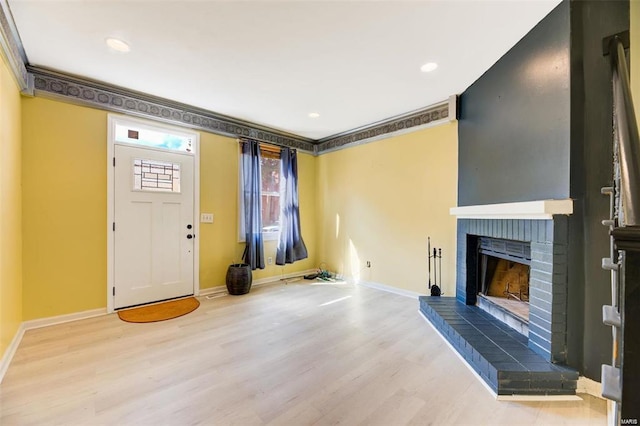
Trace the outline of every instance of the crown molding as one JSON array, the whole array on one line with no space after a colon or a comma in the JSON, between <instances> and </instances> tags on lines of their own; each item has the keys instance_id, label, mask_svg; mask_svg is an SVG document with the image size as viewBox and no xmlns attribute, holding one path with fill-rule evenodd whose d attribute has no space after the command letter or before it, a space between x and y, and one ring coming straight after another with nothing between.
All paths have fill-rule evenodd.
<instances>
[{"instance_id":1,"label":"crown molding","mask_svg":"<svg viewBox=\"0 0 640 426\"><path fill-rule=\"evenodd\" d=\"M452 101L448 100L419 110L414 111L335 135L317 141L317 148L316 152L320 154L334 151L392 136L417 130L446 122L455 120L455 111L449 111L452 106Z\"/></svg>"},{"instance_id":2,"label":"crown molding","mask_svg":"<svg viewBox=\"0 0 640 426\"><path fill-rule=\"evenodd\" d=\"M355 129L320 140L314 140L276 130L173 101L115 86L39 67L27 66L27 70L33 79L34 94L59 100L161 121L232 137L249 138L312 153L317 155L395 135L442 123L455 116L455 112L450 114L451 101L447 101L415 111Z\"/></svg>"},{"instance_id":3,"label":"crown molding","mask_svg":"<svg viewBox=\"0 0 640 426\"><path fill-rule=\"evenodd\" d=\"M13 74L20 89L24 93L30 93L30 77L26 67L27 59L14 22L7 0L0 0L0 55L5 59Z\"/></svg>"},{"instance_id":4,"label":"crown molding","mask_svg":"<svg viewBox=\"0 0 640 426\"><path fill-rule=\"evenodd\" d=\"M38 67L27 66L28 72L34 75L34 95L53 98L106 110L153 119L226 136L250 138L278 145L314 152L313 140L276 130L180 103L111 85Z\"/></svg>"}]
</instances>

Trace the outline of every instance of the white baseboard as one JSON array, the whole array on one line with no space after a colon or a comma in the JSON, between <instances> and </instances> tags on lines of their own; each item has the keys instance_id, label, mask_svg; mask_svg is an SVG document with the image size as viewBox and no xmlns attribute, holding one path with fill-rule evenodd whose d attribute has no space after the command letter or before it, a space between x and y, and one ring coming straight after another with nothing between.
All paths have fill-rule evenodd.
<instances>
[{"instance_id":1,"label":"white baseboard","mask_svg":"<svg viewBox=\"0 0 640 426\"><path fill-rule=\"evenodd\" d=\"M106 315L107 311L106 308L100 308L96 309L90 310L75 313L56 316L26 321L23 323L25 330L29 330L59 324Z\"/></svg>"},{"instance_id":2,"label":"white baseboard","mask_svg":"<svg viewBox=\"0 0 640 426\"><path fill-rule=\"evenodd\" d=\"M583 399L577 395L498 395L495 400L501 401L524 402L533 402L537 401L542 402L550 402L557 401L555 402L568 401L582 401Z\"/></svg>"},{"instance_id":3,"label":"white baseboard","mask_svg":"<svg viewBox=\"0 0 640 426\"><path fill-rule=\"evenodd\" d=\"M610 400L606 400L607 404L607 426L619 426L619 423L617 418L618 416L618 412L616 409L616 404L614 401Z\"/></svg>"},{"instance_id":4,"label":"white baseboard","mask_svg":"<svg viewBox=\"0 0 640 426\"><path fill-rule=\"evenodd\" d=\"M108 314L107 308L99 308L91 310L57 316L25 321L21 323L15 335L0 361L0 384L24 335L25 331L79 320L91 318ZM277 277L268 277L253 281L252 286L259 286L276 283L292 278L297 277L317 272L316 268L282 275ZM226 286L217 286L212 288L200 289L199 296L217 295L221 296L227 294Z\"/></svg>"},{"instance_id":5,"label":"white baseboard","mask_svg":"<svg viewBox=\"0 0 640 426\"><path fill-rule=\"evenodd\" d=\"M301 271L271 277L267 277L255 280L252 281L252 287L257 287L265 285L273 284L288 280L293 278L302 277L313 273L317 273L317 269L311 269L307 270ZM219 297L227 294L226 284L213 287L200 289L199 296L204 296Z\"/></svg>"},{"instance_id":6,"label":"white baseboard","mask_svg":"<svg viewBox=\"0 0 640 426\"><path fill-rule=\"evenodd\" d=\"M25 331L58 324L104 315L106 314L106 308L102 308L76 313L27 321L21 323L9 346L5 352L0 363L0 381L1 383L24 335Z\"/></svg>"},{"instance_id":7,"label":"white baseboard","mask_svg":"<svg viewBox=\"0 0 640 426\"><path fill-rule=\"evenodd\" d=\"M203 289L200 289L198 297L212 296L216 296L226 294L227 292L226 286L222 285L224 286L219 286L211 287Z\"/></svg>"},{"instance_id":8,"label":"white baseboard","mask_svg":"<svg viewBox=\"0 0 640 426\"><path fill-rule=\"evenodd\" d=\"M268 277L256 280L254 280L252 286L259 286L263 285L276 283L282 281L286 281L293 278L301 278L305 275L313 274L319 271L316 269L310 269L308 270L300 271L281 275L276 277Z\"/></svg>"},{"instance_id":9,"label":"white baseboard","mask_svg":"<svg viewBox=\"0 0 640 426\"><path fill-rule=\"evenodd\" d=\"M375 282L359 281L357 284L362 286L379 290L399 295L406 297L417 299L419 296L423 296L424 294L419 293L412 291L399 288Z\"/></svg>"},{"instance_id":10,"label":"white baseboard","mask_svg":"<svg viewBox=\"0 0 640 426\"><path fill-rule=\"evenodd\" d=\"M21 341L25 331L24 323L21 323L15 335L10 344L6 350L0 362L0 383L1 383L5 375Z\"/></svg>"},{"instance_id":11,"label":"white baseboard","mask_svg":"<svg viewBox=\"0 0 640 426\"><path fill-rule=\"evenodd\" d=\"M100 308L81 312L45 318L26 321L21 323L11 343L5 352L0 363L0 383L1 383L10 364L26 331L29 330L59 324L95 317L107 314L106 308Z\"/></svg>"},{"instance_id":12,"label":"white baseboard","mask_svg":"<svg viewBox=\"0 0 640 426\"><path fill-rule=\"evenodd\" d=\"M576 393L582 393L586 394L603 399L602 394L602 387L601 383L583 376L579 376L577 383Z\"/></svg>"}]
</instances>

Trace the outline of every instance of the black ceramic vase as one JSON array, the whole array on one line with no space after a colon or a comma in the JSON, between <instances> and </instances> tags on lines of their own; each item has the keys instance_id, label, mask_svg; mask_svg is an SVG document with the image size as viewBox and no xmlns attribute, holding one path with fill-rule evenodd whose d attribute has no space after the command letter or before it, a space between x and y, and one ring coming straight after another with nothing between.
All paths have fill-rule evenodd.
<instances>
[{"instance_id":1,"label":"black ceramic vase","mask_svg":"<svg viewBox=\"0 0 640 426\"><path fill-rule=\"evenodd\" d=\"M240 295L248 293L250 290L252 282L252 272L250 266L247 264L233 264L229 266L226 276L226 286L230 295Z\"/></svg>"}]
</instances>

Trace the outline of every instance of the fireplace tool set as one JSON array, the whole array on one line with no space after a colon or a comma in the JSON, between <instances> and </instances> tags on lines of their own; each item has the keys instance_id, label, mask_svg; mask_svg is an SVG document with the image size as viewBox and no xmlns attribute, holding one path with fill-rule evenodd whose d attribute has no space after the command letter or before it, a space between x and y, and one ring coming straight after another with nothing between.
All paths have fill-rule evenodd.
<instances>
[{"instance_id":1,"label":"fireplace tool set","mask_svg":"<svg viewBox=\"0 0 640 426\"><path fill-rule=\"evenodd\" d=\"M430 290L431 296L441 296L441 288L438 283L442 284L441 282L442 264L441 266L442 256L442 248L433 248L433 253L431 250L430 237L428 237L428 272L429 276L428 287ZM433 258L434 279L432 285L431 274L431 262Z\"/></svg>"}]
</instances>

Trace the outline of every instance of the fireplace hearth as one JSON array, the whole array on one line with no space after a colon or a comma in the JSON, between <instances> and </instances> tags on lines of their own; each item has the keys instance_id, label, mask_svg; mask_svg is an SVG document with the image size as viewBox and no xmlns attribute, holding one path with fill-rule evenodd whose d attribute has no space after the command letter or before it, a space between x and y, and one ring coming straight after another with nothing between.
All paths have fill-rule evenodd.
<instances>
[{"instance_id":1,"label":"fireplace hearth","mask_svg":"<svg viewBox=\"0 0 640 426\"><path fill-rule=\"evenodd\" d=\"M575 370L549 362L529 348L527 337L514 330L476 306L465 305L451 297L442 297L420 296L420 311L439 332L468 363L497 395L574 395L577 386L578 374Z\"/></svg>"},{"instance_id":2,"label":"fireplace hearth","mask_svg":"<svg viewBox=\"0 0 640 426\"><path fill-rule=\"evenodd\" d=\"M475 206L452 209L452 213L458 215L456 274L456 298L420 297L420 310L441 334L469 363L497 394L571 394L575 392L577 372L566 367L567 343L568 235L568 216L571 212L571 202L542 201L509 204L517 213L501 212L502 205ZM465 216L472 207L479 217ZM522 210L533 206L535 212L523 214Z\"/></svg>"},{"instance_id":3,"label":"fireplace hearth","mask_svg":"<svg viewBox=\"0 0 640 426\"><path fill-rule=\"evenodd\" d=\"M566 319L567 283L568 217L563 215L557 215L548 220L514 219L458 219L458 229L456 297L459 301L467 305L476 305L478 300L482 256L488 255L529 265L529 291L528 346L548 361L559 363L566 363Z\"/></svg>"}]
</instances>

